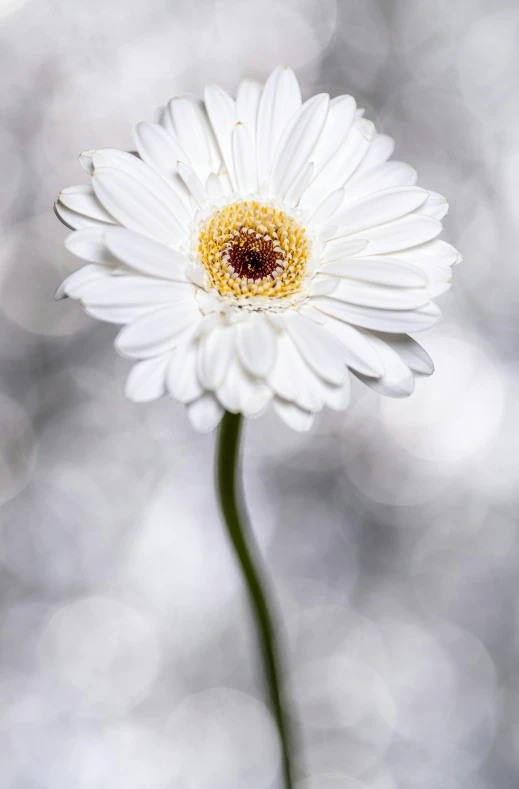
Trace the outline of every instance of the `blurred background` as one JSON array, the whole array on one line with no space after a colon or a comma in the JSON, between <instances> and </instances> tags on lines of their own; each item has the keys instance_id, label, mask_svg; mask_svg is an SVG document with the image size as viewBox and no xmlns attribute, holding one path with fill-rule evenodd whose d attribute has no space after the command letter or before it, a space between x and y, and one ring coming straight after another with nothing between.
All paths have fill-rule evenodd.
<instances>
[{"instance_id":1,"label":"blurred background","mask_svg":"<svg viewBox=\"0 0 519 789\"><path fill-rule=\"evenodd\" d=\"M239 575L223 535L212 490L214 435L196 435L181 406L169 400L134 406L122 395L129 364L112 350L116 326L95 323L73 302L52 303L53 290L77 264L62 247L67 231L52 214L53 200L64 186L87 181L75 158L85 149L110 146L131 149L131 127L177 92L200 92L206 81L218 81L231 91L245 75L263 79L280 61L295 67L306 97L316 92L352 93L381 130L397 138L396 157L417 166L421 185L446 194L452 207L444 235L466 258L455 273L453 290L439 300L445 316L439 326L419 338L436 362L437 372L406 401L384 400L359 384L346 414L323 413L309 435L293 434L270 414L246 425L245 491L258 541L270 566L285 623L288 690L298 717L303 748L300 760L303 789L510 789L519 781L518 364L519 3L510 0L175 0L0 0L0 789L277 789L280 785L277 740L263 697L252 629Z\"/></svg>"}]
</instances>

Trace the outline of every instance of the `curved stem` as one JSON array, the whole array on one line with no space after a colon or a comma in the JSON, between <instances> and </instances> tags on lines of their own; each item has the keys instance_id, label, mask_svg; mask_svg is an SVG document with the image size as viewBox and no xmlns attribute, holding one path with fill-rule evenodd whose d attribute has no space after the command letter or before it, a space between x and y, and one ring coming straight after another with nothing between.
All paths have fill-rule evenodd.
<instances>
[{"instance_id":1,"label":"curved stem","mask_svg":"<svg viewBox=\"0 0 519 789\"><path fill-rule=\"evenodd\" d=\"M238 468L240 436L243 417L226 412L223 417L220 428L217 449L217 485L221 508L229 536L242 571L255 621L263 662L264 671L273 713L277 724L281 746L283 770L286 789L292 789L293 782L288 721L282 703L280 689L280 658L277 650L274 633L273 620L264 583L261 578L262 574L258 568L260 562L253 545L253 536L247 531L245 519L241 520L238 506L239 484Z\"/></svg>"}]
</instances>

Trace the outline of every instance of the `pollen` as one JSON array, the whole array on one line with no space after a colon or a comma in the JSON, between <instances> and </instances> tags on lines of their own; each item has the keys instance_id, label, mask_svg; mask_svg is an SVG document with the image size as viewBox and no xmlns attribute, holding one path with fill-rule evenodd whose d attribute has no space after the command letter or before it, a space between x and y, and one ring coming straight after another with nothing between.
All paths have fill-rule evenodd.
<instances>
[{"instance_id":1,"label":"pollen","mask_svg":"<svg viewBox=\"0 0 519 789\"><path fill-rule=\"evenodd\" d=\"M287 298L301 289L310 253L310 245L305 229L296 220L281 209L254 201L233 203L215 211L205 222L200 231L198 246L198 255L209 276L209 284L223 296L234 296L243 300L256 296L264 296L275 299Z\"/></svg>"}]
</instances>

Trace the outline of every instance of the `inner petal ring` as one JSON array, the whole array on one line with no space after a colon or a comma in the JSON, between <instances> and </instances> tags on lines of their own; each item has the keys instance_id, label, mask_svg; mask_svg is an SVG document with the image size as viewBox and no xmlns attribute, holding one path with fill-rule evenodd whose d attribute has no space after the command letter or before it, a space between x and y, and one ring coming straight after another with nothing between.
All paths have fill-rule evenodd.
<instances>
[{"instance_id":1,"label":"inner petal ring","mask_svg":"<svg viewBox=\"0 0 519 789\"><path fill-rule=\"evenodd\" d=\"M232 296L247 300L255 296L263 296L278 299L293 295L300 290L306 272L311 247L305 228L284 210L271 205L253 201L245 201L231 204L216 210L202 223L198 240L198 256L208 275L210 288L214 288L223 296Z\"/></svg>"}]
</instances>

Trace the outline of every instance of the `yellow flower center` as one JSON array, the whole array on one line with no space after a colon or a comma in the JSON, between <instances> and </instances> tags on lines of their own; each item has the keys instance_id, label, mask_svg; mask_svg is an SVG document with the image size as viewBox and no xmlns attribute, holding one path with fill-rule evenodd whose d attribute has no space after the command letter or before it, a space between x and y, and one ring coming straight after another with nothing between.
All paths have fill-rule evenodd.
<instances>
[{"instance_id":1,"label":"yellow flower center","mask_svg":"<svg viewBox=\"0 0 519 789\"><path fill-rule=\"evenodd\" d=\"M300 290L310 253L310 245L305 229L292 217L272 206L251 201L229 204L210 215L203 225L199 235L198 250L199 257L209 276L210 285L223 296L229 295L247 299L254 296L266 296L279 299L289 296Z\"/></svg>"}]
</instances>

